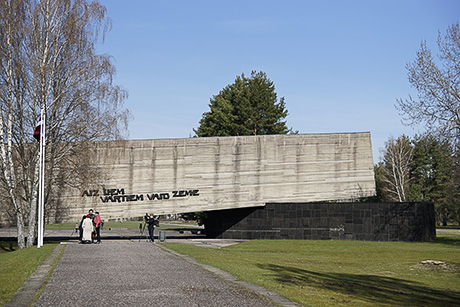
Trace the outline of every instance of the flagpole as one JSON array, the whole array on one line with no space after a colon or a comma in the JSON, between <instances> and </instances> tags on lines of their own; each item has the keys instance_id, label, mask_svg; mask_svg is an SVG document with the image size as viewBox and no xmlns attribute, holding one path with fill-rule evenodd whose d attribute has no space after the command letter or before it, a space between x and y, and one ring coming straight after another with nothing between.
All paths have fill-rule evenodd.
<instances>
[{"instance_id":1,"label":"flagpole","mask_svg":"<svg viewBox=\"0 0 460 307\"><path fill-rule=\"evenodd\" d=\"M45 108L43 108L43 115L42 136L42 172L41 177L42 175L41 183L42 181L41 194L41 206L42 204L41 213L41 223L42 227L41 246L43 246L44 232L44 217L45 191L45 161L46 153L45 155L46 147L46 115Z\"/></svg>"},{"instance_id":2,"label":"flagpole","mask_svg":"<svg viewBox=\"0 0 460 307\"><path fill-rule=\"evenodd\" d=\"M43 247L44 225L44 184L45 162L45 116L44 107L41 110L41 119L40 136L40 140L39 147L40 145L39 154L39 190L38 211L38 220L37 248Z\"/></svg>"}]
</instances>

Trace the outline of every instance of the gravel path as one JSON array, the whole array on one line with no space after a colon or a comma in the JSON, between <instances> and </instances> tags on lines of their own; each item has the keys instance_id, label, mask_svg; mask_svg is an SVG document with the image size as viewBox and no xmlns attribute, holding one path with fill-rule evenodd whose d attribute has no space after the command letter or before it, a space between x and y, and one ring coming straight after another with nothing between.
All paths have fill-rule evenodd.
<instances>
[{"instance_id":1,"label":"gravel path","mask_svg":"<svg viewBox=\"0 0 460 307\"><path fill-rule=\"evenodd\" d=\"M53 272L43 292L34 306L176 306L275 306L251 291L236 284L222 279L216 275L194 264L188 262L174 255L151 243L125 240L105 241L101 244L68 244L64 253Z\"/></svg>"}]
</instances>

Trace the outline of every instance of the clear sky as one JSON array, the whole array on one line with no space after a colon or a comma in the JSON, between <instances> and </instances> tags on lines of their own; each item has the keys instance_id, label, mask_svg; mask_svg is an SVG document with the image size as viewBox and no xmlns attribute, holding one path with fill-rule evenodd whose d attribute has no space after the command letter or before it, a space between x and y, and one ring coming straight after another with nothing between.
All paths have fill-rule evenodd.
<instances>
[{"instance_id":1,"label":"clear sky","mask_svg":"<svg viewBox=\"0 0 460 307\"><path fill-rule=\"evenodd\" d=\"M347 0L312 1L304 0L247 0L241 1L193 0L162 1L150 0L99 0L106 7L113 26L99 52L112 54L117 71L115 82L130 92L125 105L134 114L129 129L129 139L185 138L193 135L193 128L197 128L203 113L209 111L209 99L243 73L249 76L252 70L264 71L274 83L278 97L284 97L288 111L287 125L300 133L371 132L374 162L380 161L380 151L390 136L413 135L423 131L423 127L412 128L403 125L395 107L397 98L405 98L416 93L408 81L405 65L414 60L423 39L436 54L438 30L444 33L448 26L460 21L460 1L456 0Z\"/></svg>"}]
</instances>

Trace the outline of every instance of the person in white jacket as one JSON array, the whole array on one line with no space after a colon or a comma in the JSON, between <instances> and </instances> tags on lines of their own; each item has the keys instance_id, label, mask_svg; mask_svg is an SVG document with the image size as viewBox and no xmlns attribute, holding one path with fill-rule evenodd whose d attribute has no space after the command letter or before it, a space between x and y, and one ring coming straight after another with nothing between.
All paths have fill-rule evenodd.
<instances>
[{"instance_id":1,"label":"person in white jacket","mask_svg":"<svg viewBox=\"0 0 460 307\"><path fill-rule=\"evenodd\" d=\"M93 230L93 225L92 220L89 213L83 221L82 225L83 231L82 242L92 242L92 237L91 237Z\"/></svg>"}]
</instances>

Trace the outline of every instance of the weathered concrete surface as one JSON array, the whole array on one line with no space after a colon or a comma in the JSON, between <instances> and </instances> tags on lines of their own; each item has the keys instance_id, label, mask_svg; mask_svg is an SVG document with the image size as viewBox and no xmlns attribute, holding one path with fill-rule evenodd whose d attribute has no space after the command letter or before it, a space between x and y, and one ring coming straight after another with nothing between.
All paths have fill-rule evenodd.
<instances>
[{"instance_id":1,"label":"weathered concrete surface","mask_svg":"<svg viewBox=\"0 0 460 307\"><path fill-rule=\"evenodd\" d=\"M350 133L224 137L106 142L97 143L97 162L105 176L101 186L89 186L81 190L67 190L62 202L68 208L66 214L68 220L78 221L83 213L92 208L102 213L104 219L142 216L146 213L166 214L262 206L269 202L304 202L338 200L348 200L375 195L375 187L370 133Z\"/></svg>"}]
</instances>

